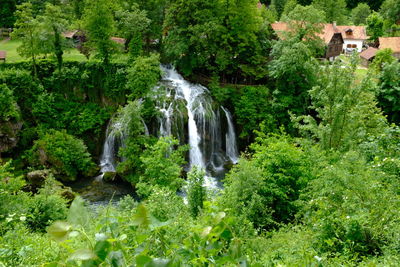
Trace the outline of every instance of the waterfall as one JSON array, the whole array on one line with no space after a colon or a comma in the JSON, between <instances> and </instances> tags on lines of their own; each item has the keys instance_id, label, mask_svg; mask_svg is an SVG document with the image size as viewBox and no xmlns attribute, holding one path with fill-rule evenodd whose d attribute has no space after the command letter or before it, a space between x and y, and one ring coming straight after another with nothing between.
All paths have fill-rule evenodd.
<instances>
[{"instance_id":1,"label":"waterfall","mask_svg":"<svg viewBox=\"0 0 400 267\"><path fill-rule=\"evenodd\" d=\"M116 164L117 148L116 144L118 139L116 133L115 129L115 125L113 125L111 121L110 121L107 126L106 134L106 138L104 142L103 151L100 158L100 165L101 171L102 173L109 172L115 172Z\"/></svg>"},{"instance_id":2,"label":"waterfall","mask_svg":"<svg viewBox=\"0 0 400 267\"><path fill-rule=\"evenodd\" d=\"M232 119L230 112L223 107L221 107L222 109L225 113L227 121L228 126L228 130L226 134L226 154L232 162L232 163L236 164L238 161L238 151L236 141L236 136Z\"/></svg>"},{"instance_id":3,"label":"waterfall","mask_svg":"<svg viewBox=\"0 0 400 267\"><path fill-rule=\"evenodd\" d=\"M181 145L189 144L189 151L188 155L189 167L197 166L206 170L205 184L209 187L216 187L218 181L211 177L222 176L225 170L226 163L231 162L235 164L238 160L238 152L236 142L236 137L231 115L229 111L213 102L211 95L206 87L189 83L178 73L172 68L162 67L164 74L158 86L154 88L151 96L155 101L155 106L158 111L156 124L150 124L150 131L144 121L143 122L146 135L157 132L157 136L172 136L178 139ZM122 160L118 158L118 152L119 148L124 146L125 137L123 131L123 121L114 120L112 119L107 128L107 134L100 162L101 172L115 172L118 162Z\"/></svg>"},{"instance_id":4,"label":"waterfall","mask_svg":"<svg viewBox=\"0 0 400 267\"><path fill-rule=\"evenodd\" d=\"M183 144L189 144L190 148L189 153L189 162L190 166L196 165L206 170L209 175L223 172L225 163L229 161L233 163L237 163L238 157L234 128L231 116L228 110L215 104L212 99L209 90L203 86L191 84L187 81L172 68L168 68L162 67L164 74L159 86L155 88L155 94L157 105L160 115L158 119L159 123L159 135L162 136L172 135L179 139ZM226 118L225 120L221 120L221 109Z\"/></svg>"},{"instance_id":5,"label":"waterfall","mask_svg":"<svg viewBox=\"0 0 400 267\"><path fill-rule=\"evenodd\" d=\"M114 123L111 119L107 127L106 133L106 137L103 148L103 151L101 155L100 162L101 173L112 172L116 172L117 159L119 147L123 145L125 139L121 135L121 131L122 125L119 123Z\"/></svg>"}]
</instances>

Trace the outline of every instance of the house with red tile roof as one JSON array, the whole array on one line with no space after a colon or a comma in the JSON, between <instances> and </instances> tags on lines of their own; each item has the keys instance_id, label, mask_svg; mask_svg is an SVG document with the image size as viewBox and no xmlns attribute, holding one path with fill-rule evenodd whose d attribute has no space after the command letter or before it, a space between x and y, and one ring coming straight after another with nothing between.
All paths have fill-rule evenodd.
<instances>
[{"instance_id":1,"label":"house with red tile roof","mask_svg":"<svg viewBox=\"0 0 400 267\"><path fill-rule=\"evenodd\" d=\"M357 50L357 52L362 52L362 49L364 44L368 39L369 38L366 33L366 27L364 26L336 26L338 30L342 33L342 35L344 42L343 47L343 51L347 52L351 52L355 50Z\"/></svg>"},{"instance_id":2,"label":"house with red tile roof","mask_svg":"<svg viewBox=\"0 0 400 267\"><path fill-rule=\"evenodd\" d=\"M336 57L340 55L342 51L344 42L341 32L336 26L335 24L322 24L322 32L315 34L325 43L326 47L325 58L332 60ZM277 22L270 25L280 39L285 38L285 32L291 31L289 23L284 22Z\"/></svg>"},{"instance_id":3,"label":"house with red tile roof","mask_svg":"<svg viewBox=\"0 0 400 267\"><path fill-rule=\"evenodd\" d=\"M378 49L373 47L369 47L369 48L361 52L359 55L361 59L361 64L366 67L372 62L375 57L375 56L378 51Z\"/></svg>"}]
</instances>

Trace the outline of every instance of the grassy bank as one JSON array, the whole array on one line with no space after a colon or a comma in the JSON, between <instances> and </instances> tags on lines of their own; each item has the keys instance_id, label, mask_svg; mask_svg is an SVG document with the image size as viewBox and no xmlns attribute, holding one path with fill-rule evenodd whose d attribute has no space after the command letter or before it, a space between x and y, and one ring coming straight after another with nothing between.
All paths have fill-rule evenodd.
<instances>
[{"instance_id":1,"label":"grassy bank","mask_svg":"<svg viewBox=\"0 0 400 267\"><path fill-rule=\"evenodd\" d=\"M7 52L7 56L6 61L7 62L13 63L25 60L25 59L18 54L17 49L20 45L22 43L18 40L4 40L0 41L0 51L5 51ZM63 56L64 60L69 61L85 61L87 60L85 56L81 54L78 50L74 48L70 48L65 51Z\"/></svg>"}]
</instances>

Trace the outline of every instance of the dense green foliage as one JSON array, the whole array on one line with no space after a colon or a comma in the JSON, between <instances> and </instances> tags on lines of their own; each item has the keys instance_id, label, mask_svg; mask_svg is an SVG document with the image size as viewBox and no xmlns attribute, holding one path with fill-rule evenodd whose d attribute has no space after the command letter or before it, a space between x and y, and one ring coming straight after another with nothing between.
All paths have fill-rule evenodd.
<instances>
[{"instance_id":1,"label":"dense green foliage","mask_svg":"<svg viewBox=\"0 0 400 267\"><path fill-rule=\"evenodd\" d=\"M393 55L393 51L392 50L387 48L388 49L382 49L377 52L375 57L371 65L371 67L377 70L377 71L381 71L384 66L384 64L389 64L395 61L396 61L396 59Z\"/></svg>"},{"instance_id":2,"label":"dense green foliage","mask_svg":"<svg viewBox=\"0 0 400 267\"><path fill-rule=\"evenodd\" d=\"M226 188L224 193L221 198L224 207L228 208L231 213L240 218L250 221L258 229L269 229L277 227L283 223L288 223L293 220L298 208L296 201L301 191L312 177L311 172L311 165L306 158L307 157L303 151L292 144L285 137L279 138L274 136L268 137L262 135L257 138L257 142L253 144L254 153L253 158L241 161L227 177L225 182Z\"/></svg>"},{"instance_id":3,"label":"dense green foliage","mask_svg":"<svg viewBox=\"0 0 400 267\"><path fill-rule=\"evenodd\" d=\"M379 104L387 115L390 122L400 123L399 111L400 105L399 101L400 87L400 81L399 77L400 71L400 65L397 61L392 63L384 65L382 71L379 76L379 87L378 98Z\"/></svg>"},{"instance_id":4,"label":"dense green foliage","mask_svg":"<svg viewBox=\"0 0 400 267\"><path fill-rule=\"evenodd\" d=\"M353 21L355 25L365 25L367 17L370 15L371 11L370 7L366 4L364 3L360 3L351 11L352 21Z\"/></svg>"},{"instance_id":5,"label":"dense green foliage","mask_svg":"<svg viewBox=\"0 0 400 267\"><path fill-rule=\"evenodd\" d=\"M279 266L397 266L400 261L399 247L400 141L399 115L400 65L389 50L380 50L367 70L360 67L356 53L332 62L316 60L324 55L326 47L319 37L322 30L321 23L336 21L339 25L366 25L371 41L376 42L380 36L399 36L399 0L371 1L274 0L258 3L254 0L122 0L8 1L0 3L0 26L14 27L13 40L19 43L18 51L24 61L0 64L0 266ZM239 161L227 158L217 182L210 177L214 172L193 166L187 142L192 135L183 121L170 128L183 128L178 140L170 136L160 137L160 115L169 112L172 97L185 107L185 96L171 91L170 95L157 95L176 81L164 79L159 87L164 62L173 65L186 79L206 86L215 102L210 105L218 119L209 123L210 112L197 100L192 103L195 110L205 109L205 120L197 122L206 132L199 146L215 143L227 152L229 144L225 128L236 128L241 153ZM113 169L99 172L103 165L102 144L111 138L116 145L109 152L115 159ZM89 199L100 191L110 191L109 203L85 201L66 184ZM271 23L278 20L287 22L291 30L278 36L271 29ZM88 57L80 60L66 56L69 50L78 48ZM168 124L190 116L183 107L180 114L170 114ZM130 187L135 197L118 195L117 186ZM215 121L221 121L220 133L208 132ZM220 157L221 151L204 151L203 157ZM231 110L233 125L223 116L225 109ZM65 31L76 31L77 35L67 40ZM220 188L209 188L213 180Z\"/></svg>"},{"instance_id":6,"label":"dense green foliage","mask_svg":"<svg viewBox=\"0 0 400 267\"><path fill-rule=\"evenodd\" d=\"M190 212L193 217L197 217L203 208L204 206L204 202L206 199L206 188L202 185L204 184L204 180L205 172L199 169L195 166L194 166L192 170L188 173L188 186L187 190L188 202Z\"/></svg>"},{"instance_id":7,"label":"dense green foliage","mask_svg":"<svg viewBox=\"0 0 400 267\"><path fill-rule=\"evenodd\" d=\"M345 0L313 0L313 5L317 8L325 12L325 18L327 22L331 23L335 21L340 25L345 23L346 21L345 13L346 9L346 4Z\"/></svg>"},{"instance_id":8,"label":"dense green foliage","mask_svg":"<svg viewBox=\"0 0 400 267\"><path fill-rule=\"evenodd\" d=\"M7 121L11 119L14 119L19 117L18 107L14 99L13 92L8 88L6 84L0 84L0 120L3 121Z\"/></svg>"},{"instance_id":9,"label":"dense green foliage","mask_svg":"<svg viewBox=\"0 0 400 267\"><path fill-rule=\"evenodd\" d=\"M115 43L110 39L114 30L114 25L115 23L113 19L112 10L110 9L109 2L105 0L98 0L100 1L89 2L85 8L84 15L84 26L88 33L88 35L90 46L94 48L97 56L102 60L105 65L108 65L115 48Z\"/></svg>"},{"instance_id":10,"label":"dense green foliage","mask_svg":"<svg viewBox=\"0 0 400 267\"><path fill-rule=\"evenodd\" d=\"M183 152L187 149L184 147L180 147L177 149L172 148L178 145L179 141L169 138L160 138L156 143L151 146L147 146L145 151L140 157L142 172L143 172L137 185L138 193L143 196L147 196L151 194L152 186L158 186L167 188L173 192L175 192L180 189L183 183L183 179L181 178L182 166L185 162L183 156Z\"/></svg>"},{"instance_id":11,"label":"dense green foliage","mask_svg":"<svg viewBox=\"0 0 400 267\"><path fill-rule=\"evenodd\" d=\"M197 71L211 73L221 76L226 81L235 83L246 77L260 79L265 73L264 64L266 60L264 52L268 49L268 43L266 39L268 35L267 29L264 25L261 13L256 6L256 2L252 0L238 1L176 1L171 4L167 11L165 23L168 32L164 42L165 54L170 61L174 62L181 71L187 75L193 74Z\"/></svg>"},{"instance_id":12,"label":"dense green foliage","mask_svg":"<svg viewBox=\"0 0 400 267\"><path fill-rule=\"evenodd\" d=\"M359 84L352 84L354 72L351 68L340 68L340 64L339 65L327 66L323 73L320 74L318 84L309 91L312 101L312 107L317 114L316 118L309 115L299 118L304 120L304 125L297 125L300 129L310 133L314 138L318 139L320 145L323 149L348 150L358 144L367 140L369 136L373 136L379 133L385 126L385 120L376 106L374 97L371 91L374 89L371 81L367 79Z\"/></svg>"},{"instance_id":13,"label":"dense green foliage","mask_svg":"<svg viewBox=\"0 0 400 267\"><path fill-rule=\"evenodd\" d=\"M131 99L135 99L140 98L146 96L151 88L155 86L161 77L161 73L159 65L159 57L157 54L153 54L148 57L140 57L136 58L134 62L132 67L127 70L127 77L128 81L126 86L128 91L130 93L128 97Z\"/></svg>"},{"instance_id":14,"label":"dense green foliage","mask_svg":"<svg viewBox=\"0 0 400 267\"><path fill-rule=\"evenodd\" d=\"M76 180L78 175L90 173L94 166L86 147L82 141L62 131L50 130L38 140L34 142L34 144L30 152L29 159L32 163L33 166L39 166L52 169L54 173L59 175L60 179L67 181L72 181Z\"/></svg>"}]
</instances>

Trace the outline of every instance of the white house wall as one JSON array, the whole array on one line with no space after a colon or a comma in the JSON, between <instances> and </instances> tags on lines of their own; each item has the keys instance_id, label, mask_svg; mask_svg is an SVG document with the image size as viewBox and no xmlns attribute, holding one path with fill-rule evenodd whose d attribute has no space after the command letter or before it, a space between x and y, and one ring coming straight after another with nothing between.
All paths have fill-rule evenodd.
<instances>
[{"instance_id":1,"label":"white house wall","mask_svg":"<svg viewBox=\"0 0 400 267\"><path fill-rule=\"evenodd\" d=\"M346 49L348 44L352 44L350 45L356 44L357 46L357 48L358 52L362 52L363 42L365 41L361 40L348 39L344 39L343 50L345 50Z\"/></svg>"}]
</instances>

